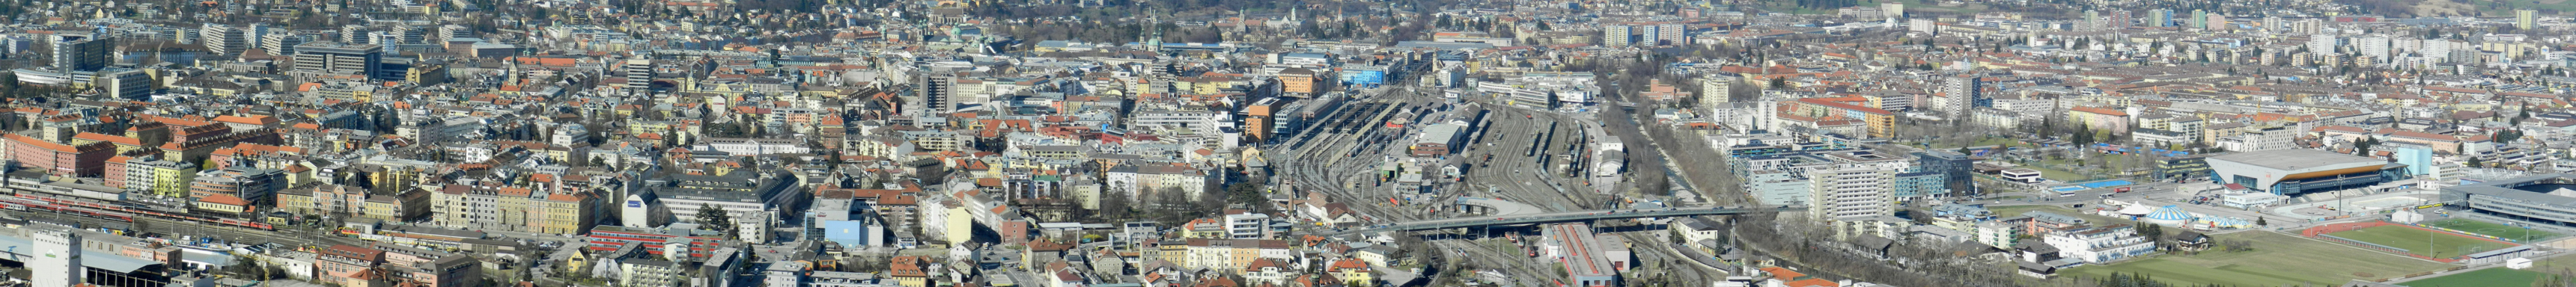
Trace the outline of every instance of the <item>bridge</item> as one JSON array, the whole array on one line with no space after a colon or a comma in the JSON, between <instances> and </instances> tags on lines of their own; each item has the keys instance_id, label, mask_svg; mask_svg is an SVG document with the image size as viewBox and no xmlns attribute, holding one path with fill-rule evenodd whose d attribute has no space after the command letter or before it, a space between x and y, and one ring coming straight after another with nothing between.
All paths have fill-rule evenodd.
<instances>
[{"instance_id":1,"label":"bridge","mask_svg":"<svg viewBox=\"0 0 2576 287\"><path fill-rule=\"evenodd\" d=\"M1617 219L1696 216L1703 215L1724 215L1758 213L1795 212L1805 211L1808 207L1798 206L1773 206L1769 207L1716 207L1644 209L1597 210L1496 216L1474 216L1404 222L1360 228L1329 231L1316 231L1313 235L1329 236L1390 231L1417 231L1486 226L1501 226Z\"/></svg>"}]
</instances>

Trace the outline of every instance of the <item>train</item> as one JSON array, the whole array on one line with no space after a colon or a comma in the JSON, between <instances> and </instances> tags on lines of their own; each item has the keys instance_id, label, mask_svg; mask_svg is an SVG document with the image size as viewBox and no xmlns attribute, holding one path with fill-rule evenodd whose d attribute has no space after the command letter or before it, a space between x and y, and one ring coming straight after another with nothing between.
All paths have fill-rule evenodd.
<instances>
[{"instance_id":1,"label":"train","mask_svg":"<svg viewBox=\"0 0 2576 287\"><path fill-rule=\"evenodd\" d=\"M175 212L166 212L116 205L77 200L69 200L31 196L23 194L0 196L0 209L27 211L43 210L47 211L128 222L135 222L137 216L147 216L159 218L270 231L276 230L270 223Z\"/></svg>"}]
</instances>

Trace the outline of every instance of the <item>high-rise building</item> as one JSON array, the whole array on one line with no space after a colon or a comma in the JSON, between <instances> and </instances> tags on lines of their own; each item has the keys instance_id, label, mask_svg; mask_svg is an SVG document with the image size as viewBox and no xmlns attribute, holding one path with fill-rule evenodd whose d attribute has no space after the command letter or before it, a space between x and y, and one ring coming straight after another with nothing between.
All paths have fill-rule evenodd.
<instances>
[{"instance_id":1,"label":"high-rise building","mask_svg":"<svg viewBox=\"0 0 2576 287\"><path fill-rule=\"evenodd\" d=\"M364 75L372 77L377 74L376 70L381 62L382 52L381 46L368 44L345 44L334 42L311 42L297 46L294 71L311 73Z\"/></svg>"},{"instance_id":2,"label":"high-rise building","mask_svg":"<svg viewBox=\"0 0 2576 287\"><path fill-rule=\"evenodd\" d=\"M2308 45L2307 43L2308 52L2314 54L2335 54L2336 48L2339 42L2334 35L2315 35L2310 38Z\"/></svg>"},{"instance_id":3,"label":"high-rise building","mask_svg":"<svg viewBox=\"0 0 2576 287\"><path fill-rule=\"evenodd\" d=\"M2377 61L2384 61L2391 56L2391 52L2392 40L2386 36L2376 35L2371 35L2352 39L2355 49L2362 55L2371 57Z\"/></svg>"},{"instance_id":4,"label":"high-rise building","mask_svg":"<svg viewBox=\"0 0 2576 287\"><path fill-rule=\"evenodd\" d=\"M2229 20L2225 15L2217 13L2210 13L2201 17L2205 27L2202 29L2219 30L2224 30L2229 29L2227 25Z\"/></svg>"},{"instance_id":5,"label":"high-rise building","mask_svg":"<svg viewBox=\"0 0 2576 287\"><path fill-rule=\"evenodd\" d=\"M1644 41L1650 45L1666 45L1685 44L1687 41L1684 37L1686 29L1684 25L1677 23L1664 23L1654 25L1653 34L1656 38L1652 41Z\"/></svg>"},{"instance_id":6,"label":"high-rise building","mask_svg":"<svg viewBox=\"0 0 2576 287\"><path fill-rule=\"evenodd\" d=\"M1709 75L1700 80L1701 88L1698 106L1705 108L1714 108L1719 107L1731 100L1729 96L1735 83L1740 81L1737 77L1718 75Z\"/></svg>"},{"instance_id":7,"label":"high-rise building","mask_svg":"<svg viewBox=\"0 0 2576 287\"><path fill-rule=\"evenodd\" d=\"M94 71L104 68L111 63L110 56L113 46L114 39L84 32L58 32L50 37L51 54L49 58L50 66L64 72L81 71Z\"/></svg>"},{"instance_id":8,"label":"high-rise building","mask_svg":"<svg viewBox=\"0 0 2576 287\"><path fill-rule=\"evenodd\" d=\"M2148 25L2155 27L2172 27L2176 18L2175 13L2171 10L2159 8L2160 9L2153 9L2148 11L2147 20L2149 21Z\"/></svg>"},{"instance_id":9,"label":"high-rise building","mask_svg":"<svg viewBox=\"0 0 2576 287\"><path fill-rule=\"evenodd\" d=\"M1970 108L1989 104L1979 105L1980 99L1979 94L1982 89L1981 79L1975 75L1959 75L1943 78L1941 89L1942 96L1948 99L1939 109L1944 112L1960 115L1964 115Z\"/></svg>"},{"instance_id":10,"label":"high-rise building","mask_svg":"<svg viewBox=\"0 0 2576 287\"><path fill-rule=\"evenodd\" d=\"M297 35L288 33L272 33L260 36L259 48L269 51L274 54L281 55L294 55L297 46L307 42L307 38L301 35Z\"/></svg>"},{"instance_id":11,"label":"high-rise building","mask_svg":"<svg viewBox=\"0 0 2576 287\"><path fill-rule=\"evenodd\" d=\"M2189 28L2196 29L2207 29L2209 23L2206 22L2209 14L2206 10L2193 10L2192 13L2188 19L2189 23Z\"/></svg>"},{"instance_id":12,"label":"high-rise building","mask_svg":"<svg viewBox=\"0 0 2576 287\"><path fill-rule=\"evenodd\" d=\"M1634 31L1638 27L1627 25L1623 25L1615 24L1613 25L1605 25L1603 29L1603 45L1611 47L1623 47L1631 44Z\"/></svg>"},{"instance_id":13,"label":"high-rise building","mask_svg":"<svg viewBox=\"0 0 2576 287\"><path fill-rule=\"evenodd\" d=\"M33 286L71 286L86 284L87 267L83 265L83 242L81 236L68 230L40 230L32 233L35 252L43 253L39 257L28 259L27 266L32 272Z\"/></svg>"},{"instance_id":14,"label":"high-rise building","mask_svg":"<svg viewBox=\"0 0 2576 287\"><path fill-rule=\"evenodd\" d=\"M254 24L241 27L219 24L208 23L201 26L199 42L206 47L210 54L221 55L239 54L247 50L256 48L258 41L265 33L265 26L261 24Z\"/></svg>"},{"instance_id":15,"label":"high-rise building","mask_svg":"<svg viewBox=\"0 0 2576 287\"><path fill-rule=\"evenodd\" d=\"M2106 21L2105 30L2121 30L2132 26L2134 18L2130 12L2126 10L2113 10L2106 15Z\"/></svg>"},{"instance_id":16,"label":"high-rise building","mask_svg":"<svg viewBox=\"0 0 2576 287\"><path fill-rule=\"evenodd\" d=\"M624 62L624 72L628 87L649 87L651 81L654 76L654 67L652 59L639 58L637 59L629 59Z\"/></svg>"},{"instance_id":17,"label":"high-rise building","mask_svg":"<svg viewBox=\"0 0 2576 287\"><path fill-rule=\"evenodd\" d=\"M1862 218L1880 216L1892 216L1895 204L1892 186L1894 174L1908 168L1909 163L1900 157L1882 154L1872 151L1836 151L1821 154L1828 162L1805 166L1812 196L1809 202L1809 214L1820 219L1832 220Z\"/></svg>"},{"instance_id":18,"label":"high-rise building","mask_svg":"<svg viewBox=\"0 0 2576 287\"><path fill-rule=\"evenodd\" d=\"M2525 9L2514 10L2515 20L2514 24L2517 29L2533 29L2536 25L2537 17L2536 19L2537 10Z\"/></svg>"}]
</instances>

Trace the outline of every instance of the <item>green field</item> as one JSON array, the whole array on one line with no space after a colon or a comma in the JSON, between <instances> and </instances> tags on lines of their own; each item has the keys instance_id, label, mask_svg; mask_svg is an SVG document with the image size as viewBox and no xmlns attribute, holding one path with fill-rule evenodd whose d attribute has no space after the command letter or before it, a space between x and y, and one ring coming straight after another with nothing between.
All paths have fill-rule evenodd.
<instances>
[{"instance_id":1,"label":"green field","mask_svg":"<svg viewBox=\"0 0 2576 287\"><path fill-rule=\"evenodd\" d=\"M2428 222L2423 225L2439 227L2460 231L2503 238L2514 239L2519 242L2530 242L2537 240L2557 237L2562 235L2545 231L2535 230L2495 223L2465 219L2449 219L2440 221Z\"/></svg>"},{"instance_id":2,"label":"green field","mask_svg":"<svg viewBox=\"0 0 2576 287\"><path fill-rule=\"evenodd\" d=\"M2514 270L2500 267L2496 267L2468 272L2399 283L2404 286L2428 287L2493 286L2531 286L2533 281L2541 278L2543 274L2561 272L2576 268L2576 256L2557 256L2540 259L2531 267L2523 270Z\"/></svg>"},{"instance_id":3,"label":"green field","mask_svg":"<svg viewBox=\"0 0 2576 287\"><path fill-rule=\"evenodd\" d=\"M2218 284L2238 286L2271 286L2312 284L2320 286L2333 286L2354 279L2372 280L2447 268L2447 264L2364 251L2338 244L2307 239L2270 232L2253 231L2211 235L2218 240L2244 240L2255 242L2254 250L2241 252L2209 251L2193 255L2170 254L2107 265L2082 266L2060 272L2058 279L2061 283L2109 276L2114 272L2147 274L2158 280L2176 284Z\"/></svg>"},{"instance_id":4,"label":"green field","mask_svg":"<svg viewBox=\"0 0 2576 287\"><path fill-rule=\"evenodd\" d=\"M2513 245L2474 238L2436 232L2404 226L2390 226L2373 227L2326 234L2348 239L2406 249L2407 252L2437 258L2447 258L2509 247ZM2427 240L2431 240L2431 244L2427 245Z\"/></svg>"},{"instance_id":5,"label":"green field","mask_svg":"<svg viewBox=\"0 0 2576 287\"><path fill-rule=\"evenodd\" d=\"M2531 286L2542 274L2538 272L2497 267L2407 282L2398 285L2417 287L2473 287L2496 286Z\"/></svg>"}]
</instances>

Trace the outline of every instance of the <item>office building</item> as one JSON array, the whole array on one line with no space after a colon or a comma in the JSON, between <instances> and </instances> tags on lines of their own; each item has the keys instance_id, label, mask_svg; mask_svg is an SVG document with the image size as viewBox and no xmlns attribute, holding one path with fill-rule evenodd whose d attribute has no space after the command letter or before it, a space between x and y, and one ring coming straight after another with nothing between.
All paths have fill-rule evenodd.
<instances>
[{"instance_id":1,"label":"office building","mask_svg":"<svg viewBox=\"0 0 2576 287\"><path fill-rule=\"evenodd\" d=\"M1919 170L1925 172L1939 173L1944 176L1941 186L1946 189L1946 193L1937 195L1942 196L1965 195L1975 195L1980 194L1973 182L1974 161L1966 155L1947 151L1928 150L1921 152L1916 152Z\"/></svg>"},{"instance_id":2,"label":"office building","mask_svg":"<svg viewBox=\"0 0 2576 287\"><path fill-rule=\"evenodd\" d=\"M114 46L114 39L91 33L81 32L58 32L48 38L52 50L48 58L49 66L63 72L86 71L94 71L102 69L112 63L111 57Z\"/></svg>"},{"instance_id":3,"label":"office building","mask_svg":"<svg viewBox=\"0 0 2576 287\"><path fill-rule=\"evenodd\" d=\"M101 72L93 82L113 98L135 100L147 100L154 88L154 82L151 75L140 70L126 69L112 69L114 70Z\"/></svg>"},{"instance_id":4,"label":"office building","mask_svg":"<svg viewBox=\"0 0 2576 287\"><path fill-rule=\"evenodd\" d=\"M294 71L310 73L344 75L358 75L373 76L381 63L382 46L366 44L345 44L334 42L312 42L297 46Z\"/></svg>"}]
</instances>

